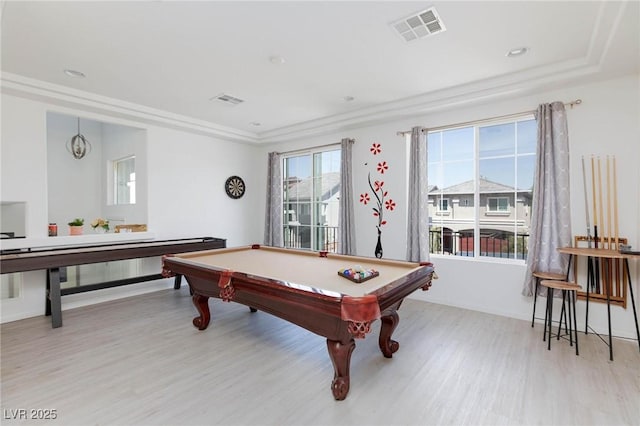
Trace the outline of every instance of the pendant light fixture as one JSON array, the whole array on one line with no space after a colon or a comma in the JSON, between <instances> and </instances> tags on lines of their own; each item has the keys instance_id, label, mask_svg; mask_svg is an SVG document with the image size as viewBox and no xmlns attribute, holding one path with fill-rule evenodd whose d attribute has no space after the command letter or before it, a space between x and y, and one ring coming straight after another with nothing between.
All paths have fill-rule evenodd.
<instances>
[{"instance_id":1,"label":"pendant light fixture","mask_svg":"<svg viewBox=\"0 0 640 426\"><path fill-rule=\"evenodd\" d=\"M81 159L87 155L91 150L91 145L87 139L80 133L80 118L78 118L78 133L70 139L66 146L67 150L72 154L75 159Z\"/></svg>"}]
</instances>

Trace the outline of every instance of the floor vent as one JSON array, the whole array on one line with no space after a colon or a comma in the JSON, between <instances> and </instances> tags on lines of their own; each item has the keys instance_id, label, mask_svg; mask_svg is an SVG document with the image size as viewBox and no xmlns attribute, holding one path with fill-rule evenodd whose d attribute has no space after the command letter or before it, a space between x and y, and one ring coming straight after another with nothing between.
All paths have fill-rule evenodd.
<instances>
[{"instance_id":1,"label":"floor vent","mask_svg":"<svg viewBox=\"0 0 640 426\"><path fill-rule=\"evenodd\" d=\"M443 32L447 29L445 27L434 7L414 14L398 21L392 23L391 25L395 30L406 42L410 42Z\"/></svg>"}]
</instances>

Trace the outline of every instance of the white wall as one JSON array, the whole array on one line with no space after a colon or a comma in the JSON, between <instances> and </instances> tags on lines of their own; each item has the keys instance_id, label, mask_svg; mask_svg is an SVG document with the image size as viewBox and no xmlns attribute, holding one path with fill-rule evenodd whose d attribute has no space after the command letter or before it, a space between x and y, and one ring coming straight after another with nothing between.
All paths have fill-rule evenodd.
<instances>
[{"instance_id":1,"label":"white wall","mask_svg":"<svg viewBox=\"0 0 640 426\"><path fill-rule=\"evenodd\" d=\"M256 213L264 202L258 190L264 183L263 177L256 172L260 158L255 147L228 142L209 137L128 120L106 114L77 110L2 93L2 125L0 143L2 167L0 177L0 201L26 201L26 233L28 238L47 238L48 210L47 137L46 116L51 111L73 117L79 116L96 121L139 128L146 133L146 164L136 162L136 167L147 179L148 228L158 239L206 236L226 238L228 245L242 245L262 241L261 227L264 219ZM0 300L0 321L4 322L43 314L45 298L45 271L22 273L23 290L19 298ZM78 306L172 286L170 279L66 296L63 299L63 310ZM238 200L229 199L224 190L224 182L229 175L240 175L248 185L245 196ZM142 200L145 194L138 194Z\"/></svg>"},{"instance_id":2,"label":"white wall","mask_svg":"<svg viewBox=\"0 0 640 426\"><path fill-rule=\"evenodd\" d=\"M0 201L26 201L26 234L35 237L44 237L48 234L47 223L47 160L46 137L46 109L44 105L25 99L2 95L0 153L1 168L0 181Z\"/></svg>"},{"instance_id":3,"label":"white wall","mask_svg":"<svg viewBox=\"0 0 640 426\"><path fill-rule=\"evenodd\" d=\"M213 236L227 238L227 246L234 246L262 242L261 228L265 218L256 212L264 210L264 178L256 170L260 159L254 146L215 140L209 137L156 127L148 127L149 205L149 222L158 236L162 238L174 238L194 236ZM242 198L235 200L227 196L224 189L225 180L232 175L238 175L245 181L246 191Z\"/></svg>"},{"instance_id":4,"label":"white wall","mask_svg":"<svg viewBox=\"0 0 640 426\"><path fill-rule=\"evenodd\" d=\"M571 183L572 225L574 235L586 235L586 226L580 161L582 155L615 155L617 159L620 226L620 236L627 236L634 247L640 246L640 197L635 196L639 185L640 135L640 76L633 75L604 82L543 92L454 110L436 111L420 116L337 132L318 137L307 138L294 142L271 144L262 148L263 159L271 151L283 152L340 141L344 137L355 138L353 158L357 251L358 255L373 256L376 236L375 223L369 207L359 203L359 194L367 190L367 171L376 176L374 161L386 160L390 169L384 174L385 186L397 204L396 211L385 214L388 224L383 231L382 239L385 258L405 259L406 250L406 143L396 132L409 130L413 126L436 127L533 110L541 103L557 101L569 102L579 98L583 101L581 105L568 110L568 120L571 156ZM439 278L429 292L413 294L414 298L523 319L531 319L532 299L521 295L526 265L518 261L503 263L490 259L469 259L441 256L432 256ZM636 337L631 306L625 310L619 307L612 307L612 325L615 336ZM589 325L601 332L607 331L606 305L591 303ZM375 158L368 151L374 141L382 144L382 153ZM633 263L634 291L637 297L640 275ZM578 324L584 324L584 302L578 306ZM543 315L543 305L538 305L538 316ZM266 166L261 165L261 173L266 173Z\"/></svg>"}]
</instances>

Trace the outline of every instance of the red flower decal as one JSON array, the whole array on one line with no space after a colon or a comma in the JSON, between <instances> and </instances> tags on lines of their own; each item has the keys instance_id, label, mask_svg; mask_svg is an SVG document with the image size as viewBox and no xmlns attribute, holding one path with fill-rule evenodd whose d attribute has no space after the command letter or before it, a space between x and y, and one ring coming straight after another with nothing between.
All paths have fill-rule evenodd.
<instances>
[{"instance_id":1,"label":"red flower decal","mask_svg":"<svg viewBox=\"0 0 640 426\"><path fill-rule=\"evenodd\" d=\"M396 206L396 203L392 200L390 199L385 202L385 207L388 211L389 210L393 211Z\"/></svg>"},{"instance_id":2,"label":"red flower decal","mask_svg":"<svg viewBox=\"0 0 640 426\"><path fill-rule=\"evenodd\" d=\"M381 225L386 225L387 221L386 220L382 220L384 221L381 221L380 225L383 226Z\"/></svg>"},{"instance_id":3,"label":"red flower decal","mask_svg":"<svg viewBox=\"0 0 640 426\"><path fill-rule=\"evenodd\" d=\"M360 195L360 202L366 205L370 200L370 197L368 193L365 193Z\"/></svg>"},{"instance_id":4,"label":"red flower decal","mask_svg":"<svg viewBox=\"0 0 640 426\"><path fill-rule=\"evenodd\" d=\"M378 163L377 167L377 171L382 174L384 174L385 171L388 170L388 166L385 160L382 162Z\"/></svg>"},{"instance_id":5,"label":"red flower decal","mask_svg":"<svg viewBox=\"0 0 640 426\"><path fill-rule=\"evenodd\" d=\"M380 190L383 187L384 183L383 181L374 181L374 189L376 192Z\"/></svg>"},{"instance_id":6,"label":"red flower decal","mask_svg":"<svg viewBox=\"0 0 640 426\"><path fill-rule=\"evenodd\" d=\"M373 143L371 148L370 149L370 150L374 156L380 153L381 151L381 145L378 143Z\"/></svg>"}]
</instances>

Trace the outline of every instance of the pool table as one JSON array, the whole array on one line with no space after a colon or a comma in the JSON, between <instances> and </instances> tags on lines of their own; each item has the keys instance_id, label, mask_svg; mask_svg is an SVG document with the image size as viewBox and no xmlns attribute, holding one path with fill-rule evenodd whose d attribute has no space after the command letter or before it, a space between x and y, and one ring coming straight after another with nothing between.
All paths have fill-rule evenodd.
<instances>
[{"instance_id":1,"label":"pool table","mask_svg":"<svg viewBox=\"0 0 640 426\"><path fill-rule=\"evenodd\" d=\"M192 322L200 330L206 329L210 321L208 298L213 297L246 305L254 312L260 310L279 317L326 338L329 355L334 367L334 377L331 387L335 400L342 400L347 396L350 384L349 368L351 355L355 347L354 338L365 338L374 320L381 319L379 346L384 356L390 359L400 344L390 338L399 321L397 311L405 297L418 289L428 290L431 285L434 269L432 263L417 263L341 255L330 253L252 245L248 246L171 255L163 257L163 275L168 277L177 274L185 276L193 295L193 302L199 314ZM339 269L355 267L380 272L378 276L358 284L338 274Z\"/></svg>"}]
</instances>

